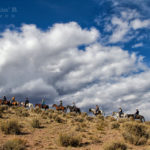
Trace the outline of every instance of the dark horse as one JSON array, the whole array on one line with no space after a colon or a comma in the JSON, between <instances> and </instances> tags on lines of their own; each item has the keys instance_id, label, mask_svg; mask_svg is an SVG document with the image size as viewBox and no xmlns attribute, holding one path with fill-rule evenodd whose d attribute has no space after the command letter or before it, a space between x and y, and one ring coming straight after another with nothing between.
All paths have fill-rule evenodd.
<instances>
[{"instance_id":1,"label":"dark horse","mask_svg":"<svg viewBox=\"0 0 150 150\"><path fill-rule=\"evenodd\" d=\"M35 107L37 107L42 108L46 110L47 109L49 109L49 106L48 105L36 104L35 103Z\"/></svg>"},{"instance_id":2,"label":"dark horse","mask_svg":"<svg viewBox=\"0 0 150 150\"><path fill-rule=\"evenodd\" d=\"M53 104L52 107L55 107L57 111L61 111L66 112L67 110L67 108L63 106L59 106L55 104Z\"/></svg>"},{"instance_id":3,"label":"dark horse","mask_svg":"<svg viewBox=\"0 0 150 150\"><path fill-rule=\"evenodd\" d=\"M6 105L11 106L11 102L7 100L5 101L4 102L1 98L0 101L0 105Z\"/></svg>"},{"instance_id":4,"label":"dark horse","mask_svg":"<svg viewBox=\"0 0 150 150\"><path fill-rule=\"evenodd\" d=\"M80 108L75 107L73 106L67 105L67 109L71 110L69 111L71 112L75 112L81 114L81 112Z\"/></svg>"},{"instance_id":5,"label":"dark horse","mask_svg":"<svg viewBox=\"0 0 150 150\"><path fill-rule=\"evenodd\" d=\"M133 114L126 114L126 116L124 117L129 118L138 119L142 122L145 122L145 120L144 116L140 115L136 115L136 116Z\"/></svg>"}]
</instances>

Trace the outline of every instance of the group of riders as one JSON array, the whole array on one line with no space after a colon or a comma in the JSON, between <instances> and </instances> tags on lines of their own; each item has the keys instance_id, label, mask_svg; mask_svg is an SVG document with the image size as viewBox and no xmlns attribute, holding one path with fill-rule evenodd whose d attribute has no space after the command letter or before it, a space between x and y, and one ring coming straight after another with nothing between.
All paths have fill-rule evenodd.
<instances>
[{"instance_id":1,"label":"group of riders","mask_svg":"<svg viewBox=\"0 0 150 150\"><path fill-rule=\"evenodd\" d=\"M100 113L100 110L98 105L96 105L95 114L96 115ZM119 108L119 113L118 111L119 114L120 119L124 113L122 109L123 108ZM27 104L29 104L29 100L28 97L26 97L24 105L26 108ZM10 104L12 104L16 102L15 97L12 97L11 101L10 99ZM135 119L138 114L139 116L139 111L136 107L136 112L134 113L134 117ZM7 100L6 96L3 96L2 103L2 104L6 104L5 103ZM45 99L43 98L41 102L42 106L47 105L45 103ZM60 105L59 103L58 107L63 107L63 103L62 100L60 100ZM75 104L75 102L71 103L73 104L72 108L75 110L77 108Z\"/></svg>"},{"instance_id":2,"label":"group of riders","mask_svg":"<svg viewBox=\"0 0 150 150\"><path fill-rule=\"evenodd\" d=\"M16 97L12 97L10 101L10 104L17 104L17 102L15 98ZM27 96L25 99L24 105L26 108L27 104L29 104L29 100ZM4 97L3 95L2 104L6 104L7 99L5 95ZM46 105L44 97L41 102L42 108L45 104ZM63 103L61 99L60 101L60 105L59 103L58 107L63 107ZM73 104L72 108L75 109L76 109L76 106L74 101Z\"/></svg>"},{"instance_id":3,"label":"group of riders","mask_svg":"<svg viewBox=\"0 0 150 150\"><path fill-rule=\"evenodd\" d=\"M120 106L119 110L118 114L119 112L119 117L121 118L124 113L121 107ZM135 119L139 114L139 109L137 107L136 110L134 114L133 113L134 117Z\"/></svg>"}]
</instances>

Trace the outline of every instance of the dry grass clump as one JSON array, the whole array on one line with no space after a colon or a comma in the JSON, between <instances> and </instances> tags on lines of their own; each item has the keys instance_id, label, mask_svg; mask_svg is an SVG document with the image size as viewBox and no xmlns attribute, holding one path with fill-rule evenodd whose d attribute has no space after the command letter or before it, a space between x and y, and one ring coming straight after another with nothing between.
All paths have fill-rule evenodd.
<instances>
[{"instance_id":1,"label":"dry grass clump","mask_svg":"<svg viewBox=\"0 0 150 150\"><path fill-rule=\"evenodd\" d=\"M117 141L113 141L113 142L105 144L104 146L104 150L127 150L127 148L126 144L122 143L124 142Z\"/></svg>"},{"instance_id":2,"label":"dry grass clump","mask_svg":"<svg viewBox=\"0 0 150 150\"><path fill-rule=\"evenodd\" d=\"M101 115L97 115L96 118L102 120L104 120L104 116Z\"/></svg>"},{"instance_id":3,"label":"dry grass clump","mask_svg":"<svg viewBox=\"0 0 150 150\"><path fill-rule=\"evenodd\" d=\"M24 109L26 108L21 107L15 110L17 116L24 117L28 117L30 115L28 111L29 110Z\"/></svg>"},{"instance_id":4,"label":"dry grass clump","mask_svg":"<svg viewBox=\"0 0 150 150\"><path fill-rule=\"evenodd\" d=\"M0 118L4 117L3 116L1 111L0 114Z\"/></svg>"},{"instance_id":5,"label":"dry grass clump","mask_svg":"<svg viewBox=\"0 0 150 150\"><path fill-rule=\"evenodd\" d=\"M65 119L64 121L61 117L58 116L53 119L58 123L65 123Z\"/></svg>"},{"instance_id":6,"label":"dry grass clump","mask_svg":"<svg viewBox=\"0 0 150 150\"><path fill-rule=\"evenodd\" d=\"M74 116L72 117L77 116L77 113L73 112L69 112L68 115L70 116Z\"/></svg>"},{"instance_id":7,"label":"dry grass clump","mask_svg":"<svg viewBox=\"0 0 150 150\"><path fill-rule=\"evenodd\" d=\"M87 117L88 116L86 112L82 112L81 115L83 117Z\"/></svg>"},{"instance_id":8,"label":"dry grass clump","mask_svg":"<svg viewBox=\"0 0 150 150\"><path fill-rule=\"evenodd\" d=\"M147 132L147 129L145 125L134 122L134 123L132 122L130 123L126 123L123 125L124 129L124 130L123 134L122 134L125 140L132 144L137 145L141 145L146 144L147 141L149 136Z\"/></svg>"},{"instance_id":9,"label":"dry grass clump","mask_svg":"<svg viewBox=\"0 0 150 150\"><path fill-rule=\"evenodd\" d=\"M103 131L104 129L107 125L105 121L101 120L102 121L99 121L96 125L97 130L99 130Z\"/></svg>"},{"instance_id":10,"label":"dry grass clump","mask_svg":"<svg viewBox=\"0 0 150 150\"><path fill-rule=\"evenodd\" d=\"M76 147L80 146L82 140L80 136L79 136L74 133L66 133L68 134L64 133L66 134L62 133L59 135L58 142L61 146L68 147L69 146Z\"/></svg>"},{"instance_id":11,"label":"dry grass clump","mask_svg":"<svg viewBox=\"0 0 150 150\"><path fill-rule=\"evenodd\" d=\"M40 114L42 113L42 110L40 108L36 107L34 110L35 113Z\"/></svg>"},{"instance_id":12,"label":"dry grass clump","mask_svg":"<svg viewBox=\"0 0 150 150\"><path fill-rule=\"evenodd\" d=\"M41 116L43 119L47 119L49 117L49 113L46 109L46 111L43 111L41 115Z\"/></svg>"},{"instance_id":13,"label":"dry grass clump","mask_svg":"<svg viewBox=\"0 0 150 150\"><path fill-rule=\"evenodd\" d=\"M0 112L3 113L5 111L3 110L8 110L9 107L6 105L1 105L0 108Z\"/></svg>"},{"instance_id":14,"label":"dry grass clump","mask_svg":"<svg viewBox=\"0 0 150 150\"><path fill-rule=\"evenodd\" d=\"M2 149L5 150L25 150L26 148L26 146L27 142L25 140L17 138L14 139L10 140L9 140L3 145Z\"/></svg>"},{"instance_id":15,"label":"dry grass clump","mask_svg":"<svg viewBox=\"0 0 150 150\"><path fill-rule=\"evenodd\" d=\"M79 122L83 122L85 120L81 117L76 117L74 120L74 121Z\"/></svg>"},{"instance_id":16,"label":"dry grass clump","mask_svg":"<svg viewBox=\"0 0 150 150\"><path fill-rule=\"evenodd\" d=\"M118 122L112 122L111 125L111 129L119 129L120 125Z\"/></svg>"},{"instance_id":17,"label":"dry grass clump","mask_svg":"<svg viewBox=\"0 0 150 150\"><path fill-rule=\"evenodd\" d=\"M94 119L93 117L89 116L88 117L87 115L86 120L91 121L95 120Z\"/></svg>"},{"instance_id":18,"label":"dry grass clump","mask_svg":"<svg viewBox=\"0 0 150 150\"><path fill-rule=\"evenodd\" d=\"M120 123L124 123L128 121L130 119L126 118L122 118L117 121Z\"/></svg>"},{"instance_id":19,"label":"dry grass clump","mask_svg":"<svg viewBox=\"0 0 150 150\"><path fill-rule=\"evenodd\" d=\"M10 120L6 122L4 122L1 124L1 128L2 132L4 132L6 134L16 134L17 135L21 133L21 128L17 120Z\"/></svg>"},{"instance_id":20,"label":"dry grass clump","mask_svg":"<svg viewBox=\"0 0 150 150\"><path fill-rule=\"evenodd\" d=\"M40 121L36 118L34 118L31 123L31 126L34 128L40 128L41 126Z\"/></svg>"},{"instance_id":21,"label":"dry grass clump","mask_svg":"<svg viewBox=\"0 0 150 150\"><path fill-rule=\"evenodd\" d=\"M115 118L111 116L108 116L105 118L111 122L116 121L116 119Z\"/></svg>"}]
</instances>

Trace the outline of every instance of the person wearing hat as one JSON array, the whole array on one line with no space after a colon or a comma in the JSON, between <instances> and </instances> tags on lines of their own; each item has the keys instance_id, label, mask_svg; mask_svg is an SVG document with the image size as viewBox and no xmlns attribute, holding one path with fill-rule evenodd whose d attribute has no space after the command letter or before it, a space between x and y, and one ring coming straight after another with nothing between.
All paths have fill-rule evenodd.
<instances>
[{"instance_id":1,"label":"person wearing hat","mask_svg":"<svg viewBox=\"0 0 150 150\"><path fill-rule=\"evenodd\" d=\"M3 96L3 99L2 104L6 104L5 103L7 100L6 96Z\"/></svg>"},{"instance_id":2,"label":"person wearing hat","mask_svg":"<svg viewBox=\"0 0 150 150\"><path fill-rule=\"evenodd\" d=\"M62 100L60 100L59 108L60 107L64 106L63 105Z\"/></svg>"},{"instance_id":3,"label":"person wearing hat","mask_svg":"<svg viewBox=\"0 0 150 150\"><path fill-rule=\"evenodd\" d=\"M100 110L99 111L99 107L100 106L96 105L96 114L99 114Z\"/></svg>"},{"instance_id":4,"label":"person wearing hat","mask_svg":"<svg viewBox=\"0 0 150 150\"><path fill-rule=\"evenodd\" d=\"M43 97L42 102L42 108L45 104L45 99Z\"/></svg>"},{"instance_id":5,"label":"person wearing hat","mask_svg":"<svg viewBox=\"0 0 150 150\"><path fill-rule=\"evenodd\" d=\"M134 117L136 120L136 116L139 115L139 111L137 107L136 109L136 113L135 111Z\"/></svg>"},{"instance_id":6,"label":"person wearing hat","mask_svg":"<svg viewBox=\"0 0 150 150\"><path fill-rule=\"evenodd\" d=\"M29 100L27 96L25 102L25 108L26 106L29 102Z\"/></svg>"},{"instance_id":7,"label":"person wearing hat","mask_svg":"<svg viewBox=\"0 0 150 150\"><path fill-rule=\"evenodd\" d=\"M74 111L76 108L75 102L71 103L73 104L73 107L72 107Z\"/></svg>"},{"instance_id":8,"label":"person wearing hat","mask_svg":"<svg viewBox=\"0 0 150 150\"><path fill-rule=\"evenodd\" d=\"M123 111L121 107L119 109L119 116L121 119L121 115L123 114Z\"/></svg>"}]
</instances>

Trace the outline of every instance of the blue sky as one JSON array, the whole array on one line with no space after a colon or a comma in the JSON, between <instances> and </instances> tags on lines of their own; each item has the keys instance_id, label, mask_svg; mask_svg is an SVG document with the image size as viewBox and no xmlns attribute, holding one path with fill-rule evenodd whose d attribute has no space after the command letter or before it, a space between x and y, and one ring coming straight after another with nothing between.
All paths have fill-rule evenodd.
<instances>
[{"instance_id":1,"label":"blue sky","mask_svg":"<svg viewBox=\"0 0 150 150\"><path fill-rule=\"evenodd\" d=\"M8 27L11 23L17 27L20 27L23 23L28 24L36 24L38 28L45 30L49 27L56 23L64 23L72 21L78 22L78 24L85 28L89 28L93 26L100 30L103 38L108 35L112 33L104 31L104 28L107 23L110 22L110 18L113 16L120 16L122 11L130 10L134 10L141 15L140 17L142 20L150 18L150 10L149 12L150 3L148 0L140 1L142 0L130 1L132 0L123 1L101 0L83 0L79 1L71 0L37 0L27 1L21 0L23 1L16 0L10 1L12 0L0 1L0 9L8 9L8 12L4 13L2 12L0 13L2 16L0 20L1 21L0 26L0 30L2 31ZM126 42L117 42L112 44L118 45L130 51L135 51L140 54L146 56L144 60L149 63L150 52L149 50L150 46L149 43L150 35L149 37L150 30L146 28L141 28L135 32L132 32L132 34L136 35L134 38ZM143 43L138 48L133 46L138 43ZM16 12L13 12L12 8L16 8ZM139 40L138 39L139 36L144 37ZM109 44L111 43L106 43Z\"/></svg>"},{"instance_id":2,"label":"blue sky","mask_svg":"<svg viewBox=\"0 0 150 150\"><path fill-rule=\"evenodd\" d=\"M149 110L150 104L150 60L150 45L149 41L150 37L150 0L127 0L125 1L115 0L32 0L28 1L12 0L0 1L0 91L0 96L7 95L9 98L15 95L18 100L22 100L27 96L34 102L40 102L44 96L48 104L57 103L61 98L67 104L72 104L73 100L80 107L86 109L97 104L101 106L107 113L111 112L119 107L123 107L126 112L133 112L137 106L145 116Z\"/></svg>"}]
</instances>

